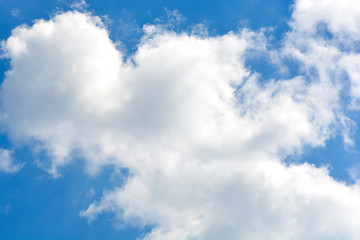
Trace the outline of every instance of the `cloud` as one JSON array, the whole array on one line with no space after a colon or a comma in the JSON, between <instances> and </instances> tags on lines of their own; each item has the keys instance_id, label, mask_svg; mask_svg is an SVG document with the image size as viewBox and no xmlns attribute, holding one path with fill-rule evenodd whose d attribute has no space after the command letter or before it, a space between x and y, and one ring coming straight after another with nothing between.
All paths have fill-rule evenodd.
<instances>
[{"instance_id":1,"label":"cloud","mask_svg":"<svg viewBox=\"0 0 360 240\"><path fill-rule=\"evenodd\" d=\"M20 164L16 164L15 165L14 160L11 155L11 151L8 151L10 150L0 148L0 171L2 171L8 173L14 173L19 171L25 164L25 163Z\"/></svg>"},{"instance_id":2,"label":"cloud","mask_svg":"<svg viewBox=\"0 0 360 240\"><path fill-rule=\"evenodd\" d=\"M41 163L53 176L59 176L62 167L78 157L85 160L88 173L93 174L106 165L129 169L129 177L122 185L104 193L103 197L79 214L91 220L105 212L113 212L121 221L138 226L154 226L144 239L359 239L360 188L358 184L348 186L331 178L327 169L306 163L285 165L282 160L293 154L301 154L304 147L320 147L345 127L349 137L346 117L341 109L342 76L336 74L338 49L334 46L311 45L315 40L297 41L295 28L288 35L281 54L295 57L303 68L296 77L260 82L258 74L248 70L243 63L253 49L266 51L263 33L248 30L212 37L184 32L176 33L162 26L146 25L137 51L126 59L109 38L108 33L98 17L74 11L59 14L47 21L38 19L33 26L18 26L3 44L4 53L10 60L11 68L7 73L1 89L2 110L5 115L3 122L12 140L33 143L35 148L45 151L50 158ZM298 50L302 43L310 47L304 52ZM296 19L297 6L304 2L298 1L294 11L294 23ZM318 74L308 70L312 66Z\"/></svg>"},{"instance_id":3,"label":"cloud","mask_svg":"<svg viewBox=\"0 0 360 240\"><path fill-rule=\"evenodd\" d=\"M336 182L328 176L328 169L318 169L308 164L286 167L280 163L270 160L263 160L256 163L221 164L204 167L200 166L179 167L175 174L166 176L159 174L152 173L148 175L131 179L124 188L116 190L106 194L99 203L92 204L82 215L92 217L105 211L117 211L118 216L127 221L139 224L153 224L157 227L144 239L217 239L221 238L230 239L297 239L338 239L344 237L348 239L356 239L359 235L357 218L358 214L359 188L350 188L341 183Z\"/></svg>"},{"instance_id":4,"label":"cloud","mask_svg":"<svg viewBox=\"0 0 360 240\"><path fill-rule=\"evenodd\" d=\"M360 2L355 0L337 1L315 0L317 1L305 0L297 0L295 3L291 23L290 21L291 30L287 35L285 47L285 53L301 61L303 69L308 69L305 71L311 71L315 70L316 77L331 79L346 88L350 87L350 91L346 91L347 96L351 97L352 101L348 107L352 109L359 109L360 89L360 75L359 68L360 50L358 42L360 41L360 33L358 30L360 27L359 15L360 17ZM347 79L346 83L343 82Z\"/></svg>"},{"instance_id":5,"label":"cloud","mask_svg":"<svg viewBox=\"0 0 360 240\"><path fill-rule=\"evenodd\" d=\"M328 1L324 0L296 0L294 6L294 10L292 14L292 19L291 26L293 30L303 32L309 34L316 34L321 28L319 30L319 24L325 24L327 28L331 33L336 34L335 38L343 38L348 34L359 37L360 36L358 31L360 23L357 18L360 13L359 7L360 3L355 0L346 0L341 2L333 0Z\"/></svg>"},{"instance_id":6,"label":"cloud","mask_svg":"<svg viewBox=\"0 0 360 240\"><path fill-rule=\"evenodd\" d=\"M86 9L89 5L87 4L85 0L76 0L69 6L73 9L82 10Z\"/></svg>"},{"instance_id":7,"label":"cloud","mask_svg":"<svg viewBox=\"0 0 360 240\"><path fill-rule=\"evenodd\" d=\"M347 169L347 171L351 179L355 181L359 181L360 179L360 163L357 163L353 165Z\"/></svg>"},{"instance_id":8,"label":"cloud","mask_svg":"<svg viewBox=\"0 0 360 240\"><path fill-rule=\"evenodd\" d=\"M10 13L11 13L12 16L18 18L20 14L20 10L18 9L12 9Z\"/></svg>"}]
</instances>

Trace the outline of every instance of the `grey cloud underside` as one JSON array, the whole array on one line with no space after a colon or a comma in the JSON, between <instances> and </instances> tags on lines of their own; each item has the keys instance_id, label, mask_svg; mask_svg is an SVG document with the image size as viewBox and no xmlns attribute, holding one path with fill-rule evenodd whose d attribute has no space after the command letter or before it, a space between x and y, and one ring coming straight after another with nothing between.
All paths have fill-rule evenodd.
<instances>
[{"instance_id":1,"label":"grey cloud underside","mask_svg":"<svg viewBox=\"0 0 360 240\"><path fill-rule=\"evenodd\" d=\"M357 50L350 50L357 40L356 29L346 28L348 49L344 50L339 47L343 41L337 22L327 21L328 27L338 38L322 39L318 32L312 31L322 19L303 6L324 3L330 13L343 10L333 2L301 0L296 2L290 31L284 41L284 47L276 52L277 58L290 57L301 63L301 74L290 79L273 80L259 84L258 75L245 68L244 63L249 50L268 51L262 47L267 38L261 33L248 30L215 37L168 31L160 26L148 25L144 27L145 34L138 47L137 52L126 62L109 37L99 18L75 11L58 14L48 21L40 20L30 27L20 26L13 31L11 37L4 42L3 47L11 63L1 90L3 122L13 140L26 142L36 140L36 148L46 150L51 160L39 164L52 174L58 177L62 166L70 163L74 157L83 157L89 173L95 173L106 165L129 168L130 176L123 185L104 193L103 197L79 214L92 220L102 213L110 211L123 221L138 226L150 225L155 226L143 239L360 239L360 183L348 186L331 178L327 169L307 164L285 166L281 161L287 156L300 152L306 146L317 147L325 145L327 140L339 133L343 133L345 143L352 144L349 133L352 122L341 110L340 103L345 86L352 85L347 93L351 98L350 106L355 110L358 97ZM308 24L303 26L298 23L306 12Z\"/></svg>"}]
</instances>

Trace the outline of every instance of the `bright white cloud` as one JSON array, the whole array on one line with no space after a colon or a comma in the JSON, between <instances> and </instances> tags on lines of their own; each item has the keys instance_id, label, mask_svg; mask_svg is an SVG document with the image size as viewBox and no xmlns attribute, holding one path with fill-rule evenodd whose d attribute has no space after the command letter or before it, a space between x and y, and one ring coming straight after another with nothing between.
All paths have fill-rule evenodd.
<instances>
[{"instance_id":1,"label":"bright white cloud","mask_svg":"<svg viewBox=\"0 0 360 240\"><path fill-rule=\"evenodd\" d=\"M307 71L316 73L318 78L331 80L335 82L341 82L340 84L348 88L344 81L347 76L350 87L350 92L346 88L345 92L353 99L349 107L353 109L359 109L360 89L359 67L360 51L359 43L360 39L360 22L359 18L360 14L360 2L356 0L332 1L334 0L296 0L290 25L292 29L288 34L285 43L285 53L303 62L302 67Z\"/></svg>"},{"instance_id":2,"label":"bright white cloud","mask_svg":"<svg viewBox=\"0 0 360 240\"><path fill-rule=\"evenodd\" d=\"M325 24L327 28L331 33L336 34L335 38L342 38L349 34L360 37L358 30L360 26L360 22L358 18L360 14L360 5L359 1L353 0L335 1L337 0L296 0L294 6L294 10L293 10L291 27L296 31L300 31L304 33L315 34L319 31L324 30L319 25Z\"/></svg>"},{"instance_id":3,"label":"bright white cloud","mask_svg":"<svg viewBox=\"0 0 360 240\"><path fill-rule=\"evenodd\" d=\"M14 160L11 155L11 151L8 151L10 150L0 148L0 172L13 173L18 172L24 165L24 163L20 164L16 164L15 165Z\"/></svg>"},{"instance_id":4,"label":"bright white cloud","mask_svg":"<svg viewBox=\"0 0 360 240\"><path fill-rule=\"evenodd\" d=\"M341 74L336 74L339 51L336 45L320 45L310 38L305 43L295 38L296 28L288 35L283 52L298 59L303 66L304 74L293 78L259 82L257 74L245 69L244 62L249 49L264 49L264 35L247 30L215 37L170 32L159 26L148 25L144 27L145 34L135 54L126 61L109 37L99 18L75 11L56 15L48 21L40 20L30 27L20 26L13 31L11 37L2 45L12 66L2 86L1 95L8 133L14 140L34 141L51 156L49 162L41 163L53 176L58 176L60 167L70 162L75 156L86 160L88 172L94 173L107 164L128 168L131 174L124 185L105 193L101 199L80 214L92 220L104 212L111 211L128 224L155 226L144 239L359 239L360 185L347 186L329 177L328 169L307 164L286 166L281 162L287 156L301 152L304 146L318 147L323 145L349 121L340 110L340 94L343 88ZM295 7L294 23L297 18L298 8L304 1L298 1ZM318 72L316 76L311 73L310 66ZM305 53L300 48L301 44L307 46Z\"/></svg>"}]
</instances>

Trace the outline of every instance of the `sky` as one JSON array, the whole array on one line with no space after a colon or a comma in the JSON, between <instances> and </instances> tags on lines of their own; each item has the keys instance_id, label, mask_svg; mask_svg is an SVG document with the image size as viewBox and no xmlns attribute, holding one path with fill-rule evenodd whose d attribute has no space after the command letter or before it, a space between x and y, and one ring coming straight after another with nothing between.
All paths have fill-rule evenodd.
<instances>
[{"instance_id":1,"label":"sky","mask_svg":"<svg viewBox=\"0 0 360 240\"><path fill-rule=\"evenodd\" d=\"M356 0L274 0L174 1L78 0L0 0L0 239L35 239L200 240L237 239L302 240L360 240L360 134L360 2Z\"/></svg>"}]
</instances>

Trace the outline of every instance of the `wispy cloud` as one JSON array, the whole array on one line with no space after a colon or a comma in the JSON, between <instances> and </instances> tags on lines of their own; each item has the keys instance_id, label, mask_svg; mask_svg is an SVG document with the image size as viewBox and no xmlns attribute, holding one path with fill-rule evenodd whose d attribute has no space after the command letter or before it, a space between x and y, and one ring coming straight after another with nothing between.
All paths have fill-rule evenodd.
<instances>
[{"instance_id":1,"label":"wispy cloud","mask_svg":"<svg viewBox=\"0 0 360 240\"><path fill-rule=\"evenodd\" d=\"M15 162L11 155L12 153L12 152L6 149L4 149L0 148L0 172L13 173L18 172L25 164L26 163L16 164Z\"/></svg>"},{"instance_id":2,"label":"wispy cloud","mask_svg":"<svg viewBox=\"0 0 360 240\"><path fill-rule=\"evenodd\" d=\"M89 6L86 2L85 0L75 0L70 6L71 8L79 10L83 10L87 8Z\"/></svg>"},{"instance_id":3,"label":"wispy cloud","mask_svg":"<svg viewBox=\"0 0 360 240\"><path fill-rule=\"evenodd\" d=\"M12 16L17 18L18 17L20 16L20 9L12 9L10 13L11 13Z\"/></svg>"}]
</instances>

